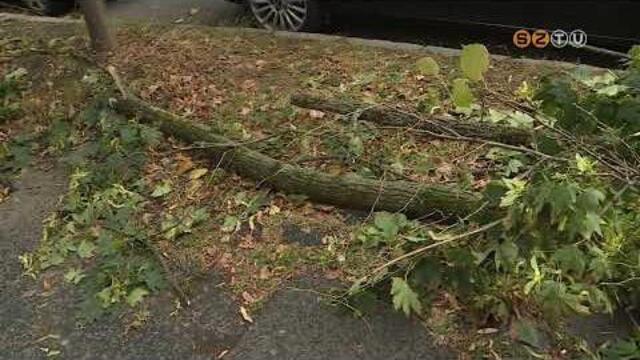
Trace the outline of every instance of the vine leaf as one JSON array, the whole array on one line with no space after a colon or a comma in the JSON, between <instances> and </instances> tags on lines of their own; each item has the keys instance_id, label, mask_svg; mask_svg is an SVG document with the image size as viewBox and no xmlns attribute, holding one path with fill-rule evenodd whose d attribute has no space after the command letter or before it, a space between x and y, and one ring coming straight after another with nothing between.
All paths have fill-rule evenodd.
<instances>
[{"instance_id":1,"label":"vine leaf","mask_svg":"<svg viewBox=\"0 0 640 360\"><path fill-rule=\"evenodd\" d=\"M411 288L406 281L398 277L394 277L392 280L391 294L393 298L393 303L395 310L402 310L408 317L412 312L418 314L422 312L422 306L418 298L418 296Z\"/></svg>"},{"instance_id":2,"label":"vine leaf","mask_svg":"<svg viewBox=\"0 0 640 360\"><path fill-rule=\"evenodd\" d=\"M496 267L499 268L507 268L512 266L516 261L518 257L519 249L517 245L512 241L503 241L496 249L495 259Z\"/></svg>"},{"instance_id":3,"label":"vine leaf","mask_svg":"<svg viewBox=\"0 0 640 360\"><path fill-rule=\"evenodd\" d=\"M468 79L459 78L452 81L452 100L455 106L461 108L470 108L475 100L474 96L468 84Z\"/></svg>"},{"instance_id":4,"label":"vine leaf","mask_svg":"<svg viewBox=\"0 0 640 360\"><path fill-rule=\"evenodd\" d=\"M575 244L570 246L566 246L558 250L553 254L552 259L564 272L571 273L578 276L582 276L586 268L587 264L583 253Z\"/></svg>"},{"instance_id":5,"label":"vine leaf","mask_svg":"<svg viewBox=\"0 0 640 360\"><path fill-rule=\"evenodd\" d=\"M402 219L400 219L394 214L386 212L380 212L375 214L374 223L378 229L380 229L386 238L393 238L399 233Z\"/></svg>"},{"instance_id":6,"label":"vine leaf","mask_svg":"<svg viewBox=\"0 0 640 360\"><path fill-rule=\"evenodd\" d=\"M416 68L418 72L422 75L427 76L437 76L440 72L440 68L437 62L431 57L423 57L416 62Z\"/></svg>"},{"instance_id":7,"label":"vine leaf","mask_svg":"<svg viewBox=\"0 0 640 360\"><path fill-rule=\"evenodd\" d=\"M525 192L528 184L526 180L514 179L506 179L506 178L502 180L504 184L508 190L505 194L501 199L500 203L500 207L509 207L513 205Z\"/></svg>"},{"instance_id":8,"label":"vine leaf","mask_svg":"<svg viewBox=\"0 0 640 360\"><path fill-rule=\"evenodd\" d=\"M598 214L593 212L589 212L585 217L582 224L582 228L581 235L586 239L590 239L594 233L595 233L601 236L602 234L601 225L605 222Z\"/></svg>"},{"instance_id":9,"label":"vine leaf","mask_svg":"<svg viewBox=\"0 0 640 360\"><path fill-rule=\"evenodd\" d=\"M94 254L95 249L96 251L96 246L92 243L86 240L83 240L80 244L77 249L77 253L79 257L84 259L92 257Z\"/></svg>"},{"instance_id":10,"label":"vine leaf","mask_svg":"<svg viewBox=\"0 0 640 360\"><path fill-rule=\"evenodd\" d=\"M151 196L155 198L162 197L172 191L171 183L168 181L164 181L156 186Z\"/></svg>"},{"instance_id":11,"label":"vine leaf","mask_svg":"<svg viewBox=\"0 0 640 360\"><path fill-rule=\"evenodd\" d=\"M595 172L596 168L596 162L587 157L584 157L577 153L575 157L576 161L576 166L578 170L581 174L591 174Z\"/></svg>"},{"instance_id":12,"label":"vine leaf","mask_svg":"<svg viewBox=\"0 0 640 360\"><path fill-rule=\"evenodd\" d=\"M489 57L489 53L485 46L480 44L472 44L463 47L462 53L460 59L460 66L463 72L464 76L473 81L481 81L485 72L488 70L490 61Z\"/></svg>"},{"instance_id":13,"label":"vine leaf","mask_svg":"<svg viewBox=\"0 0 640 360\"><path fill-rule=\"evenodd\" d=\"M229 215L227 216L226 216L223 223L221 227L221 230L226 233L230 233L236 231L239 227L241 224L240 220L237 216L233 216Z\"/></svg>"},{"instance_id":14,"label":"vine leaf","mask_svg":"<svg viewBox=\"0 0 640 360\"><path fill-rule=\"evenodd\" d=\"M527 345L532 346L536 348L541 348L543 344L542 336L538 330L532 322L528 320L522 319L514 322L512 326L512 333L514 338L519 341Z\"/></svg>"},{"instance_id":15,"label":"vine leaf","mask_svg":"<svg viewBox=\"0 0 640 360\"><path fill-rule=\"evenodd\" d=\"M76 286L82 279L86 277L86 276L80 269L76 268L73 268L69 270L69 271L65 273L64 278L67 283L72 283Z\"/></svg>"},{"instance_id":16,"label":"vine leaf","mask_svg":"<svg viewBox=\"0 0 640 360\"><path fill-rule=\"evenodd\" d=\"M133 289L127 296L126 300L129 306L133 307L139 303L143 300L145 296L149 295L149 291L147 289L140 287L136 287L138 288Z\"/></svg>"}]
</instances>

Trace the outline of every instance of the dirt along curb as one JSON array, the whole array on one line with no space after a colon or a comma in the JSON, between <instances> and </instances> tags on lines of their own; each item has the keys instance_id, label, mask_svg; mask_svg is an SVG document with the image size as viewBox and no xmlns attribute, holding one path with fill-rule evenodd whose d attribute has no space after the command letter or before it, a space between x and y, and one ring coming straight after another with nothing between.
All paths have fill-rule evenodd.
<instances>
[{"instance_id":1,"label":"dirt along curb","mask_svg":"<svg viewBox=\"0 0 640 360\"><path fill-rule=\"evenodd\" d=\"M344 42L354 45L380 49L429 54L435 54L450 57L460 56L461 50L457 49L426 45L422 45L404 42L398 42L387 40L369 39L336 35L317 33L302 33L283 31L271 31L263 29L242 27L215 26L216 29L223 31L243 33L266 34L270 33L279 38L317 41L340 42ZM582 64L578 65L574 63L554 60L522 58L516 58L503 55L491 54L491 58L496 61L510 61L518 63L530 65L551 66L571 69L578 66L593 70L603 70L603 68L590 65ZM7 20L14 20L53 23L70 24L78 24L84 22L79 19L59 18L6 13L0 13L0 21ZM211 27L204 25L182 24L178 26L197 27ZM121 22L126 24L132 20Z\"/></svg>"}]
</instances>

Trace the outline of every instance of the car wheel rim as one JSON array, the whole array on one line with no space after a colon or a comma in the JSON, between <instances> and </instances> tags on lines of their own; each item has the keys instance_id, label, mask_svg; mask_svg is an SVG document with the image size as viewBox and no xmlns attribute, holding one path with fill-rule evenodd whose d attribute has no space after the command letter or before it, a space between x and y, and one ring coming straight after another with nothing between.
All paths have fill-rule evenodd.
<instances>
[{"instance_id":1,"label":"car wheel rim","mask_svg":"<svg viewBox=\"0 0 640 360\"><path fill-rule=\"evenodd\" d=\"M304 25L307 17L308 9L308 0L250 0L251 9L254 15L261 25L271 30L278 30L299 31Z\"/></svg>"}]
</instances>

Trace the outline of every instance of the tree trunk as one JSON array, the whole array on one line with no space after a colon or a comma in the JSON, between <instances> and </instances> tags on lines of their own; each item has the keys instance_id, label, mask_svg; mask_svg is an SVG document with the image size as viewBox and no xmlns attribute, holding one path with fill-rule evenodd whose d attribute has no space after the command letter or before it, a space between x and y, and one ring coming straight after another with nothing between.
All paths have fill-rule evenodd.
<instances>
[{"instance_id":1,"label":"tree trunk","mask_svg":"<svg viewBox=\"0 0 640 360\"><path fill-rule=\"evenodd\" d=\"M237 145L225 138L198 127L175 115L150 105L134 97L128 97L115 103L116 110L128 116L137 116L141 121L155 122L161 131L167 135L188 143L203 142L208 145L203 150L213 155L222 166L235 172L241 176L266 184L284 193L304 195L313 201L341 207L368 211L372 209L406 213L411 217L436 216L465 216L479 209L481 204L480 197L474 194L439 185L428 185L405 181L385 181L364 178L353 174L338 176L296 166L277 160L243 146Z\"/></svg>"},{"instance_id":2,"label":"tree trunk","mask_svg":"<svg viewBox=\"0 0 640 360\"><path fill-rule=\"evenodd\" d=\"M532 133L526 130L484 122L471 122L445 117L436 117L424 118L392 108L383 106L372 106L367 104L342 101L331 99L325 99L305 94L292 95L291 103L300 107L341 114L358 114L360 119L387 126L409 127L449 136L457 136L495 141L511 145L529 145L533 139Z\"/></svg>"},{"instance_id":3,"label":"tree trunk","mask_svg":"<svg viewBox=\"0 0 640 360\"><path fill-rule=\"evenodd\" d=\"M83 13L90 37L92 48L98 53L105 53L111 51L115 48L115 41L109 29L107 22L104 0L77 0Z\"/></svg>"}]
</instances>

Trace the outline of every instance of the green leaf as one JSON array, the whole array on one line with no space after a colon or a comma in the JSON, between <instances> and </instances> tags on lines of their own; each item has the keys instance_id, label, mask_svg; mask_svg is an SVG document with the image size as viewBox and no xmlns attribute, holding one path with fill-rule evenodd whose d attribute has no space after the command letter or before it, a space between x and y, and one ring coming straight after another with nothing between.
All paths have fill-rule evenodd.
<instances>
[{"instance_id":1,"label":"green leaf","mask_svg":"<svg viewBox=\"0 0 640 360\"><path fill-rule=\"evenodd\" d=\"M158 130L152 127L141 125L140 126L140 135L143 142L148 145L154 145L160 142L160 139L162 139L162 133Z\"/></svg>"},{"instance_id":2,"label":"green leaf","mask_svg":"<svg viewBox=\"0 0 640 360\"><path fill-rule=\"evenodd\" d=\"M422 311L422 306L418 298L418 296L410 287L404 279L397 277L392 277L392 284L391 293L395 310L401 310L408 316L412 313L420 314Z\"/></svg>"},{"instance_id":3,"label":"green leaf","mask_svg":"<svg viewBox=\"0 0 640 360\"><path fill-rule=\"evenodd\" d=\"M517 320L512 324L512 331L514 335L515 339L527 345L532 346L539 349L543 346L542 336L535 326L533 322L525 319Z\"/></svg>"},{"instance_id":4,"label":"green leaf","mask_svg":"<svg viewBox=\"0 0 640 360\"><path fill-rule=\"evenodd\" d=\"M198 209L194 211L190 214L192 225L196 225L201 223L205 221L209 218L209 214L206 208L203 207Z\"/></svg>"},{"instance_id":5,"label":"green leaf","mask_svg":"<svg viewBox=\"0 0 640 360\"><path fill-rule=\"evenodd\" d=\"M440 68L437 62L431 57L423 57L416 62L416 68L421 75L428 76L435 76L439 74Z\"/></svg>"},{"instance_id":6,"label":"green leaf","mask_svg":"<svg viewBox=\"0 0 640 360\"><path fill-rule=\"evenodd\" d=\"M484 118L487 119L493 123L499 123L503 122L507 120L509 116L510 115L506 113L495 109L490 108L489 111L489 116Z\"/></svg>"},{"instance_id":7,"label":"green leaf","mask_svg":"<svg viewBox=\"0 0 640 360\"><path fill-rule=\"evenodd\" d=\"M5 81L13 81L20 80L25 77L28 73L28 70L22 67L21 67L4 76Z\"/></svg>"},{"instance_id":8,"label":"green leaf","mask_svg":"<svg viewBox=\"0 0 640 360\"><path fill-rule=\"evenodd\" d=\"M634 45L629 51L628 53L631 58L631 66L637 69L640 69L640 45Z\"/></svg>"},{"instance_id":9,"label":"green leaf","mask_svg":"<svg viewBox=\"0 0 640 360\"><path fill-rule=\"evenodd\" d=\"M605 200L606 196L602 192L597 189L593 188L586 189L577 199L576 203L579 208L587 212L596 212L600 209L600 204Z\"/></svg>"},{"instance_id":10,"label":"green leaf","mask_svg":"<svg viewBox=\"0 0 640 360\"><path fill-rule=\"evenodd\" d=\"M519 111L516 111L508 115L507 121L510 126L520 128L529 129L533 128L534 122L535 122L534 118L527 114Z\"/></svg>"},{"instance_id":11,"label":"green leaf","mask_svg":"<svg viewBox=\"0 0 640 360\"><path fill-rule=\"evenodd\" d=\"M525 193L527 186L527 181L518 179L503 179L503 183L504 183L508 190L505 194L501 199L500 203L500 207L509 207L513 205L517 199L518 199Z\"/></svg>"},{"instance_id":12,"label":"green leaf","mask_svg":"<svg viewBox=\"0 0 640 360\"><path fill-rule=\"evenodd\" d=\"M171 182L167 180L166 180L156 186L154 190L151 195L151 196L155 198L162 197L170 193L172 190Z\"/></svg>"},{"instance_id":13,"label":"green leaf","mask_svg":"<svg viewBox=\"0 0 640 360\"><path fill-rule=\"evenodd\" d=\"M126 300L129 306L133 307L142 302L145 296L149 295L149 291L147 289L140 287L138 287L134 289L127 295Z\"/></svg>"},{"instance_id":14,"label":"green leaf","mask_svg":"<svg viewBox=\"0 0 640 360\"><path fill-rule=\"evenodd\" d=\"M595 167L597 163L589 158L588 157L584 157L577 153L575 157L576 161L576 166L578 170L581 174L591 174L595 172Z\"/></svg>"},{"instance_id":15,"label":"green leaf","mask_svg":"<svg viewBox=\"0 0 640 360\"><path fill-rule=\"evenodd\" d=\"M198 168L200 169L196 169L192 170L189 174L189 178L192 180L195 180L200 178L209 172L207 168Z\"/></svg>"},{"instance_id":16,"label":"green leaf","mask_svg":"<svg viewBox=\"0 0 640 360\"><path fill-rule=\"evenodd\" d=\"M602 236L602 232L601 225L605 223L605 222L597 213L593 212L586 213L586 215L582 223L581 235L586 239L590 239L594 233Z\"/></svg>"},{"instance_id":17,"label":"green leaf","mask_svg":"<svg viewBox=\"0 0 640 360\"><path fill-rule=\"evenodd\" d=\"M441 264L439 258L432 256L428 256L423 258L416 264L411 273L409 281L411 284L432 290L437 289L441 284L443 280L443 274L445 274L445 270Z\"/></svg>"},{"instance_id":18,"label":"green leaf","mask_svg":"<svg viewBox=\"0 0 640 360\"><path fill-rule=\"evenodd\" d=\"M358 157L362 155L364 151L364 144L362 138L359 136L351 136L348 143L349 151L354 156Z\"/></svg>"},{"instance_id":19,"label":"green leaf","mask_svg":"<svg viewBox=\"0 0 640 360\"><path fill-rule=\"evenodd\" d=\"M612 344L608 346L601 350L602 355L604 360L634 360L640 358L640 347L636 339L630 338L628 339L618 339Z\"/></svg>"},{"instance_id":20,"label":"green leaf","mask_svg":"<svg viewBox=\"0 0 640 360\"><path fill-rule=\"evenodd\" d=\"M401 228L406 224L407 218L402 214L394 214L386 212L379 212L375 214L374 221L375 226L382 232L385 241L389 242L395 239L399 233Z\"/></svg>"},{"instance_id":21,"label":"green leaf","mask_svg":"<svg viewBox=\"0 0 640 360\"><path fill-rule=\"evenodd\" d=\"M518 257L519 250L517 245L512 241L504 241L496 248L495 261L497 268L508 268L512 267L515 263Z\"/></svg>"},{"instance_id":22,"label":"green leaf","mask_svg":"<svg viewBox=\"0 0 640 360\"><path fill-rule=\"evenodd\" d=\"M454 105L461 108L470 108L473 103L475 99L473 94L468 84L469 83L467 79L458 78L452 81L452 100Z\"/></svg>"},{"instance_id":23,"label":"green leaf","mask_svg":"<svg viewBox=\"0 0 640 360\"><path fill-rule=\"evenodd\" d=\"M615 75L610 71L608 71L603 74L580 80L586 86L591 88L595 88L600 87L612 85L617 79Z\"/></svg>"},{"instance_id":24,"label":"green leaf","mask_svg":"<svg viewBox=\"0 0 640 360\"><path fill-rule=\"evenodd\" d=\"M598 95L602 95L610 97L614 97L629 90L629 87L624 85L620 85L614 84L616 85L610 85L597 90L596 92Z\"/></svg>"},{"instance_id":25,"label":"green leaf","mask_svg":"<svg viewBox=\"0 0 640 360\"><path fill-rule=\"evenodd\" d=\"M567 273L571 273L579 277L584 273L586 266L586 259L584 253L575 246L571 245L572 246L566 246L558 250L553 254L552 259L555 263L557 263L560 269Z\"/></svg>"},{"instance_id":26,"label":"green leaf","mask_svg":"<svg viewBox=\"0 0 640 360\"><path fill-rule=\"evenodd\" d=\"M549 197L544 200L549 201L552 208L552 216L555 220L559 218L566 212L573 209L575 203L577 198L577 193L578 189L576 185L572 183L565 184L549 185L552 186Z\"/></svg>"},{"instance_id":27,"label":"green leaf","mask_svg":"<svg viewBox=\"0 0 640 360\"><path fill-rule=\"evenodd\" d=\"M71 284L77 285L82 279L86 277L87 276L82 273L82 270L75 268L73 268L66 272L64 276L64 280L68 283L73 283Z\"/></svg>"},{"instance_id":28,"label":"green leaf","mask_svg":"<svg viewBox=\"0 0 640 360\"><path fill-rule=\"evenodd\" d=\"M240 224L240 221L238 217L229 215L225 217L222 227L221 225L221 230L224 232L230 233L236 231Z\"/></svg>"},{"instance_id":29,"label":"green leaf","mask_svg":"<svg viewBox=\"0 0 640 360\"><path fill-rule=\"evenodd\" d=\"M83 240L77 248L77 253L79 257L84 259L89 258L93 256L96 249L96 247L93 243L86 240Z\"/></svg>"},{"instance_id":30,"label":"green leaf","mask_svg":"<svg viewBox=\"0 0 640 360\"><path fill-rule=\"evenodd\" d=\"M463 73L467 78L473 81L479 81L483 79L484 73L488 70L490 61L489 53L485 46L481 44L472 44L463 47L460 59L460 66Z\"/></svg>"}]
</instances>

